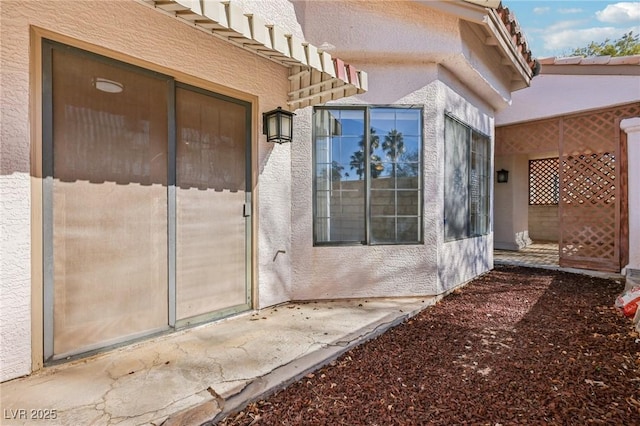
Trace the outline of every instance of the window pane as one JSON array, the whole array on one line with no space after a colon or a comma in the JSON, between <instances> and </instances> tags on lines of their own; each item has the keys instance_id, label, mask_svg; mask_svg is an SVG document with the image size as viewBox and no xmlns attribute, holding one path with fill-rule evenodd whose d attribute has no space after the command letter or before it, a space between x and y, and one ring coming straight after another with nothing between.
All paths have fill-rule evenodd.
<instances>
[{"instance_id":1,"label":"window pane","mask_svg":"<svg viewBox=\"0 0 640 426\"><path fill-rule=\"evenodd\" d=\"M397 183L397 189L419 189L421 180L417 174L412 176L401 176L400 173L408 172L413 173L418 172L414 169L418 167L413 164L399 164L398 178L396 179Z\"/></svg>"},{"instance_id":2,"label":"window pane","mask_svg":"<svg viewBox=\"0 0 640 426\"><path fill-rule=\"evenodd\" d=\"M487 137L476 132L472 132L472 144L471 171L469 183L470 189L471 213L474 217L471 221L471 235L485 235L489 231L488 227L489 205L489 177L490 169L489 148L490 142Z\"/></svg>"},{"instance_id":3,"label":"window pane","mask_svg":"<svg viewBox=\"0 0 640 426\"><path fill-rule=\"evenodd\" d=\"M320 133L314 134L315 189L315 242L362 242L365 238L365 174L364 140L366 132L364 126L364 110L347 110L333 109L331 110L317 110L314 115L314 128ZM329 135L330 139L322 136Z\"/></svg>"},{"instance_id":4,"label":"window pane","mask_svg":"<svg viewBox=\"0 0 640 426\"><path fill-rule=\"evenodd\" d=\"M406 137L416 136L416 137L421 135L421 109L395 109L396 122L394 127Z\"/></svg>"},{"instance_id":5,"label":"window pane","mask_svg":"<svg viewBox=\"0 0 640 426\"><path fill-rule=\"evenodd\" d=\"M421 146L421 138L418 136L407 136L403 134L403 151L399 157L398 156L398 161L403 162L411 162L418 163L420 158Z\"/></svg>"},{"instance_id":6,"label":"window pane","mask_svg":"<svg viewBox=\"0 0 640 426\"><path fill-rule=\"evenodd\" d=\"M371 110L370 117L371 133L381 139L390 131L396 128L395 114L394 109L386 108L376 108Z\"/></svg>"},{"instance_id":7,"label":"window pane","mask_svg":"<svg viewBox=\"0 0 640 426\"><path fill-rule=\"evenodd\" d=\"M395 216L397 213L396 198L396 192L393 190L371 190L371 216Z\"/></svg>"},{"instance_id":8,"label":"window pane","mask_svg":"<svg viewBox=\"0 0 640 426\"><path fill-rule=\"evenodd\" d=\"M318 137L315 139L314 150L314 157L317 164L325 163L326 165L331 163L330 157L331 147L331 138L327 137Z\"/></svg>"},{"instance_id":9,"label":"window pane","mask_svg":"<svg viewBox=\"0 0 640 426\"><path fill-rule=\"evenodd\" d=\"M332 151L331 156L335 174L338 179L364 179L364 162L363 137L358 137L348 136L346 137L334 137L332 143Z\"/></svg>"},{"instance_id":10,"label":"window pane","mask_svg":"<svg viewBox=\"0 0 640 426\"><path fill-rule=\"evenodd\" d=\"M316 167L316 187L317 191L327 191L331 189L331 164L318 164Z\"/></svg>"},{"instance_id":11,"label":"window pane","mask_svg":"<svg viewBox=\"0 0 640 426\"><path fill-rule=\"evenodd\" d=\"M371 221L371 236L372 242L377 243L392 243L396 242L396 217L373 217Z\"/></svg>"},{"instance_id":12,"label":"window pane","mask_svg":"<svg viewBox=\"0 0 640 426\"><path fill-rule=\"evenodd\" d=\"M445 120L445 195L444 203L445 224L445 241L463 238L468 236L467 224L469 219L468 192L468 185L469 173L468 169L469 147L469 129L455 120L447 116Z\"/></svg>"},{"instance_id":13,"label":"window pane","mask_svg":"<svg viewBox=\"0 0 640 426\"><path fill-rule=\"evenodd\" d=\"M420 214L419 195L419 191L397 191L397 214L401 216L417 216Z\"/></svg>"},{"instance_id":14,"label":"window pane","mask_svg":"<svg viewBox=\"0 0 640 426\"><path fill-rule=\"evenodd\" d=\"M409 243L419 241L421 233L421 222L419 217L407 218L401 217L397 219L397 238L396 242L401 243Z\"/></svg>"}]
</instances>

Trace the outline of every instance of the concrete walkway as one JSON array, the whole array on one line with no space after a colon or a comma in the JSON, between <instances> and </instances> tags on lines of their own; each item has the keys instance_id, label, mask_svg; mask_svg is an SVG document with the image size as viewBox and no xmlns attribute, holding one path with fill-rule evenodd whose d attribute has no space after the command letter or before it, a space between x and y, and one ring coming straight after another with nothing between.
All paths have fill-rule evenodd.
<instances>
[{"instance_id":1,"label":"concrete walkway","mask_svg":"<svg viewBox=\"0 0 640 426\"><path fill-rule=\"evenodd\" d=\"M494 265L510 265L531 267L554 270L575 273L609 279L625 279L622 275L618 273L606 272L564 267L559 267L559 247L558 243L546 242L537 242L517 251L494 249Z\"/></svg>"},{"instance_id":2,"label":"concrete walkway","mask_svg":"<svg viewBox=\"0 0 640 426\"><path fill-rule=\"evenodd\" d=\"M1 425L144 425L199 425L214 418L218 419L235 409L274 391L331 361L352 347L378 335L435 302L436 298L405 298L395 299L345 300L286 304L174 333L70 363L46 368L32 375L0 384Z\"/></svg>"}]
</instances>

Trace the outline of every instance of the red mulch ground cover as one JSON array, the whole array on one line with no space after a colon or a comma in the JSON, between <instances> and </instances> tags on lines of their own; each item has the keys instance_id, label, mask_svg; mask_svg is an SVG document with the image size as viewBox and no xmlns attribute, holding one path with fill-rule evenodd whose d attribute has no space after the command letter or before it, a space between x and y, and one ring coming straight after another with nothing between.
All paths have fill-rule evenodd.
<instances>
[{"instance_id":1,"label":"red mulch ground cover","mask_svg":"<svg viewBox=\"0 0 640 426\"><path fill-rule=\"evenodd\" d=\"M630 320L613 307L615 298L624 288L624 283L581 275L537 269L504 266L480 277L403 324L346 353L334 362L266 399L251 404L241 412L229 416L219 425L448 425L481 424L492 425L531 424L584 425L589 424L640 425L640 339Z\"/></svg>"}]
</instances>

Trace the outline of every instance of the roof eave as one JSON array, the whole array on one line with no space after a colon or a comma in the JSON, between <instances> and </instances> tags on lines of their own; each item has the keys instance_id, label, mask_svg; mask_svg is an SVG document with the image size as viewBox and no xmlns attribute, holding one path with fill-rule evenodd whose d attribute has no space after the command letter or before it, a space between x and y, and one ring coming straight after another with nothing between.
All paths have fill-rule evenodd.
<instances>
[{"instance_id":1,"label":"roof eave","mask_svg":"<svg viewBox=\"0 0 640 426\"><path fill-rule=\"evenodd\" d=\"M531 64L528 64L509 34L496 10L500 5L501 1L485 0L471 0L457 1L447 0L443 1L421 0L414 0L420 3L432 8L457 16L461 19L478 25L485 29L486 37L484 44L496 47L503 59L501 64L511 67L514 72L514 78L510 83L510 90L514 91L529 87L531 80L535 75Z\"/></svg>"},{"instance_id":2,"label":"roof eave","mask_svg":"<svg viewBox=\"0 0 640 426\"><path fill-rule=\"evenodd\" d=\"M504 58L503 64L511 66L521 78L525 84L522 88L530 86L530 80L534 77L534 73L532 69L516 46L512 41L511 37L507 32L495 9L487 9L488 13L483 20L483 24L497 41Z\"/></svg>"}]
</instances>

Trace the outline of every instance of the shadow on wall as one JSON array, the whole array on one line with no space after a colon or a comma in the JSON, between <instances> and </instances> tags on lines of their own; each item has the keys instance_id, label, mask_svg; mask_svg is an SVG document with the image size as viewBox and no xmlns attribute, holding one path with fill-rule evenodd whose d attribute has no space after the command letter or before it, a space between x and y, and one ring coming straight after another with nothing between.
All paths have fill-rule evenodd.
<instances>
[{"instance_id":1,"label":"shadow on wall","mask_svg":"<svg viewBox=\"0 0 640 426\"><path fill-rule=\"evenodd\" d=\"M113 182L120 185L135 183L143 185L167 185L169 171L167 145L166 123L155 123L145 118L128 117L85 107L65 105L65 122L57 123L53 149L53 176L63 182L86 181L92 183ZM188 126L178 128L176 148L176 176L177 186L183 189L193 188L235 192L245 190L246 135L245 126L233 126L205 129ZM225 119L237 121L243 118L243 111L239 110Z\"/></svg>"},{"instance_id":2,"label":"shadow on wall","mask_svg":"<svg viewBox=\"0 0 640 426\"><path fill-rule=\"evenodd\" d=\"M444 244L443 252L440 256L440 262L438 270L438 275L442 293L449 291L481 274L489 271L491 267L490 261L492 254L492 250L488 242L488 236L483 236L448 242Z\"/></svg>"}]
</instances>

